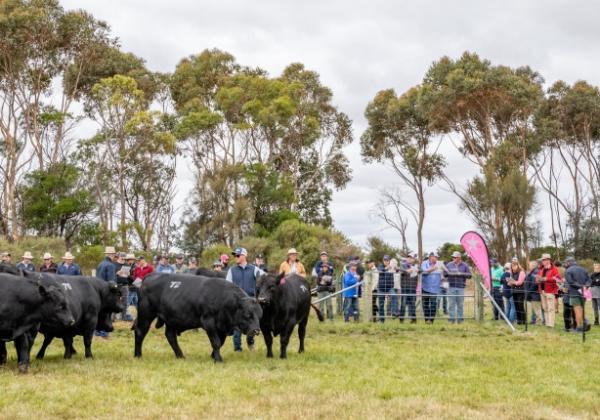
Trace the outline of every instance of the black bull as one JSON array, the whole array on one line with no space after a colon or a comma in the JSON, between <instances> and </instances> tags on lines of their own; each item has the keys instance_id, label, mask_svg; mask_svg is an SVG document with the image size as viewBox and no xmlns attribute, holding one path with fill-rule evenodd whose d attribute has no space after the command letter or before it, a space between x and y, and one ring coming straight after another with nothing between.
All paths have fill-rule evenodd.
<instances>
[{"instance_id":1,"label":"black bull","mask_svg":"<svg viewBox=\"0 0 600 420\"><path fill-rule=\"evenodd\" d=\"M165 335L177 358L185 357L177 341L178 334L190 329L203 328L206 332L211 344L212 350L211 356L215 362L222 362L220 350L227 337L236 330L248 335L254 335L260 332L259 321L263 311L255 299L249 297L238 287L219 278L180 274L166 274L156 273L147 277L141 287L138 306L138 316L133 327L135 334L135 357L142 357L142 344L153 320L157 318L157 329L165 324Z\"/></svg>"},{"instance_id":2,"label":"black bull","mask_svg":"<svg viewBox=\"0 0 600 420\"><path fill-rule=\"evenodd\" d=\"M6 341L14 341L17 352L19 370L24 373L28 370L30 359L30 353L36 331L41 323L59 328L67 327L74 324L74 319L69 309L68 302L63 289L54 279L44 276L37 275L33 278L18 277L12 274L0 273L0 365L7 362Z\"/></svg>"},{"instance_id":3,"label":"black bull","mask_svg":"<svg viewBox=\"0 0 600 420\"><path fill-rule=\"evenodd\" d=\"M311 302L310 286L304 278L295 274L291 274L286 277L266 274L257 279L257 298L263 309L263 314L260 324L267 349L267 357L273 357L272 346L274 336L280 335L280 355L282 359L287 357L287 348L290 337L296 325L298 325L299 345L299 353L304 352L304 342L311 305L316 312L320 322L324 320L320 311Z\"/></svg>"},{"instance_id":4,"label":"black bull","mask_svg":"<svg viewBox=\"0 0 600 420\"><path fill-rule=\"evenodd\" d=\"M86 358L94 357L91 349L94 330L113 331L112 318L112 313L119 313L123 311L123 307L120 302L121 294L120 289L115 282L108 282L94 277L74 276L63 276L51 274L44 275L53 278L63 287L69 303L69 307L75 320L74 324L66 328L59 328L45 323L41 324L40 331L44 336L43 344L37 355L37 359L43 359L47 348L55 337L62 338L64 345L64 359L70 359L76 352L73 346L73 338L79 335L83 337Z\"/></svg>"}]
</instances>

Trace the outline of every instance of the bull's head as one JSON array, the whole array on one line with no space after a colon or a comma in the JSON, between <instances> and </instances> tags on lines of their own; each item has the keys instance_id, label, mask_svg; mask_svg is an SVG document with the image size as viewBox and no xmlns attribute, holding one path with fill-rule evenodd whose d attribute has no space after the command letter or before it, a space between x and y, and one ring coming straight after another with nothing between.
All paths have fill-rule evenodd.
<instances>
[{"instance_id":1,"label":"bull's head","mask_svg":"<svg viewBox=\"0 0 600 420\"><path fill-rule=\"evenodd\" d=\"M73 325L75 321L69 308L67 298L63 289L63 288L56 284L45 282L38 285L38 290L43 300L40 309L42 315L45 323L62 327L68 327Z\"/></svg>"},{"instance_id":2,"label":"bull's head","mask_svg":"<svg viewBox=\"0 0 600 420\"><path fill-rule=\"evenodd\" d=\"M109 281L108 284L109 293L108 293L106 301L104 302L103 309L108 312L113 313L118 313L122 312L125 308L121 301L122 296L121 289L115 281Z\"/></svg>"},{"instance_id":3,"label":"bull's head","mask_svg":"<svg viewBox=\"0 0 600 420\"><path fill-rule=\"evenodd\" d=\"M262 305L270 305L274 299L276 292L277 287L280 283L284 275L282 274L278 275L270 274L264 274L258 278L256 286L256 294L258 302Z\"/></svg>"},{"instance_id":4,"label":"bull's head","mask_svg":"<svg viewBox=\"0 0 600 420\"><path fill-rule=\"evenodd\" d=\"M246 297L240 300L235 317L235 327L240 331L248 336L254 336L260 334L260 320L262 316L262 309L254 298Z\"/></svg>"}]
</instances>

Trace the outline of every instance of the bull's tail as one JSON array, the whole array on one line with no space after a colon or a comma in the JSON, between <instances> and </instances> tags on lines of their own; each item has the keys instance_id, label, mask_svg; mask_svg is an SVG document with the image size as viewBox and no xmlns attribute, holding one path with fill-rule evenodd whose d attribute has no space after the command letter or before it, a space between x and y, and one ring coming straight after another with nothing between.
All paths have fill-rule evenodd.
<instances>
[{"instance_id":1,"label":"bull's tail","mask_svg":"<svg viewBox=\"0 0 600 420\"><path fill-rule=\"evenodd\" d=\"M324 317L320 310L319 309L315 304L311 303L312 308L314 309L317 315L318 319L320 322L324 322Z\"/></svg>"}]
</instances>

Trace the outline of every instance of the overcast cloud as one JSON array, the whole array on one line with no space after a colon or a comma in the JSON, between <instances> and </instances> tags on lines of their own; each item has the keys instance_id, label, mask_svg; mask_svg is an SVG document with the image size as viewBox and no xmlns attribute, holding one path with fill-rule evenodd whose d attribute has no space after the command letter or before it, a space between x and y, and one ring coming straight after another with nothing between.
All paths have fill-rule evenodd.
<instances>
[{"instance_id":1,"label":"overcast cloud","mask_svg":"<svg viewBox=\"0 0 600 420\"><path fill-rule=\"evenodd\" d=\"M144 58L149 68L156 71L171 72L182 57L198 53L207 48L218 48L232 53L241 64L260 67L277 76L290 62L300 62L321 74L322 82L333 90L335 104L354 121L355 143L347 148L354 175L346 190L335 193L332 208L335 227L362 246L369 235L376 234L397 245L399 237L369 216L381 188L392 188L398 184L392 172L383 166L365 165L360 160L358 140L365 128L363 112L367 104L380 89L393 88L399 93L420 82L430 64L444 55L456 58L466 50L476 52L494 63L514 66L529 65L543 76L548 84L560 78L570 83L582 79L599 85L599 3L579 1L364 1L273 1L121 0L63 0L66 9L83 8L109 23L124 49ZM429 190L425 235L425 250L435 249L443 242L457 242L464 231L472 227L469 217L459 209L456 197L437 186ZM476 173L475 168L460 156L447 140L441 148L449 162L448 171L458 185L462 185ZM178 201L183 202L191 186L188 167L180 168ZM411 246L415 247L415 229L410 229ZM543 220L546 215L541 207L537 216Z\"/></svg>"}]
</instances>

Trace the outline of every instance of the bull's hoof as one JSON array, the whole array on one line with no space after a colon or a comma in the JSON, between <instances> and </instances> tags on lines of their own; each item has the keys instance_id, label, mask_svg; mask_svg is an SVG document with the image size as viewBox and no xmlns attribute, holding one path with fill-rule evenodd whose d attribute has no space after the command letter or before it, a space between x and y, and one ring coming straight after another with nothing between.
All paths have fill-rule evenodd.
<instances>
[{"instance_id":1,"label":"bull's hoof","mask_svg":"<svg viewBox=\"0 0 600 420\"><path fill-rule=\"evenodd\" d=\"M69 352L68 355L66 352L64 355L64 359L67 360L68 360L72 358L72 356Z\"/></svg>"},{"instance_id":2,"label":"bull's hoof","mask_svg":"<svg viewBox=\"0 0 600 420\"><path fill-rule=\"evenodd\" d=\"M272 353L268 353L266 357L269 358L273 358L273 354Z\"/></svg>"},{"instance_id":3,"label":"bull's hoof","mask_svg":"<svg viewBox=\"0 0 600 420\"><path fill-rule=\"evenodd\" d=\"M299 354L304 353L304 349L302 348L300 349L299 349L298 353L301 353Z\"/></svg>"},{"instance_id":4,"label":"bull's hoof","mask_svg":"<svg viewBox=\"0 0 600 420\"><path fill-rule=\"evenodd\" d=\"M86 353L85 358L93 359L93 355L90 353L91 354L87 354Z\"/></svg>"},{"instance_id":5,"label":"bull's hoof","mask_svg":"<svg viewBox=\"0 0 600 420\"><path fill-rule=\"evenodd\" d=\"M185 356L182 354L176 354L176 358L179 359L185 359Z\"/></svg>"},{"instance_id":6,"label":"bull's hoof","mask_svg":"<svg viewBox=\"0 0 600 420\"><path fill-rule=\"evenodd\" d=\"M280 359L287 359L287 355L286 354L282 354L281 356L280 354Z\"/></svg>"},{"instance_id":7,"label":"bull's hoof","mask_svg":"<svg viewBox=\"0 0 600 420\"><path fill-rule=\"evenodd\" d=\"M39 360L43 360L45 355L43 354L38 353L36 356L36 359Z\"/></svg>"},{"instance_id":8,"label":"bull's hoof","mask_svg":"<svg viewBox=\"0 0 600 420\"><path fill-rule=\"evenodd\" d=\"M19 364L18 367L19 373L24 374L28 373L29 364Z\"/></svg>"}]
</instances>

